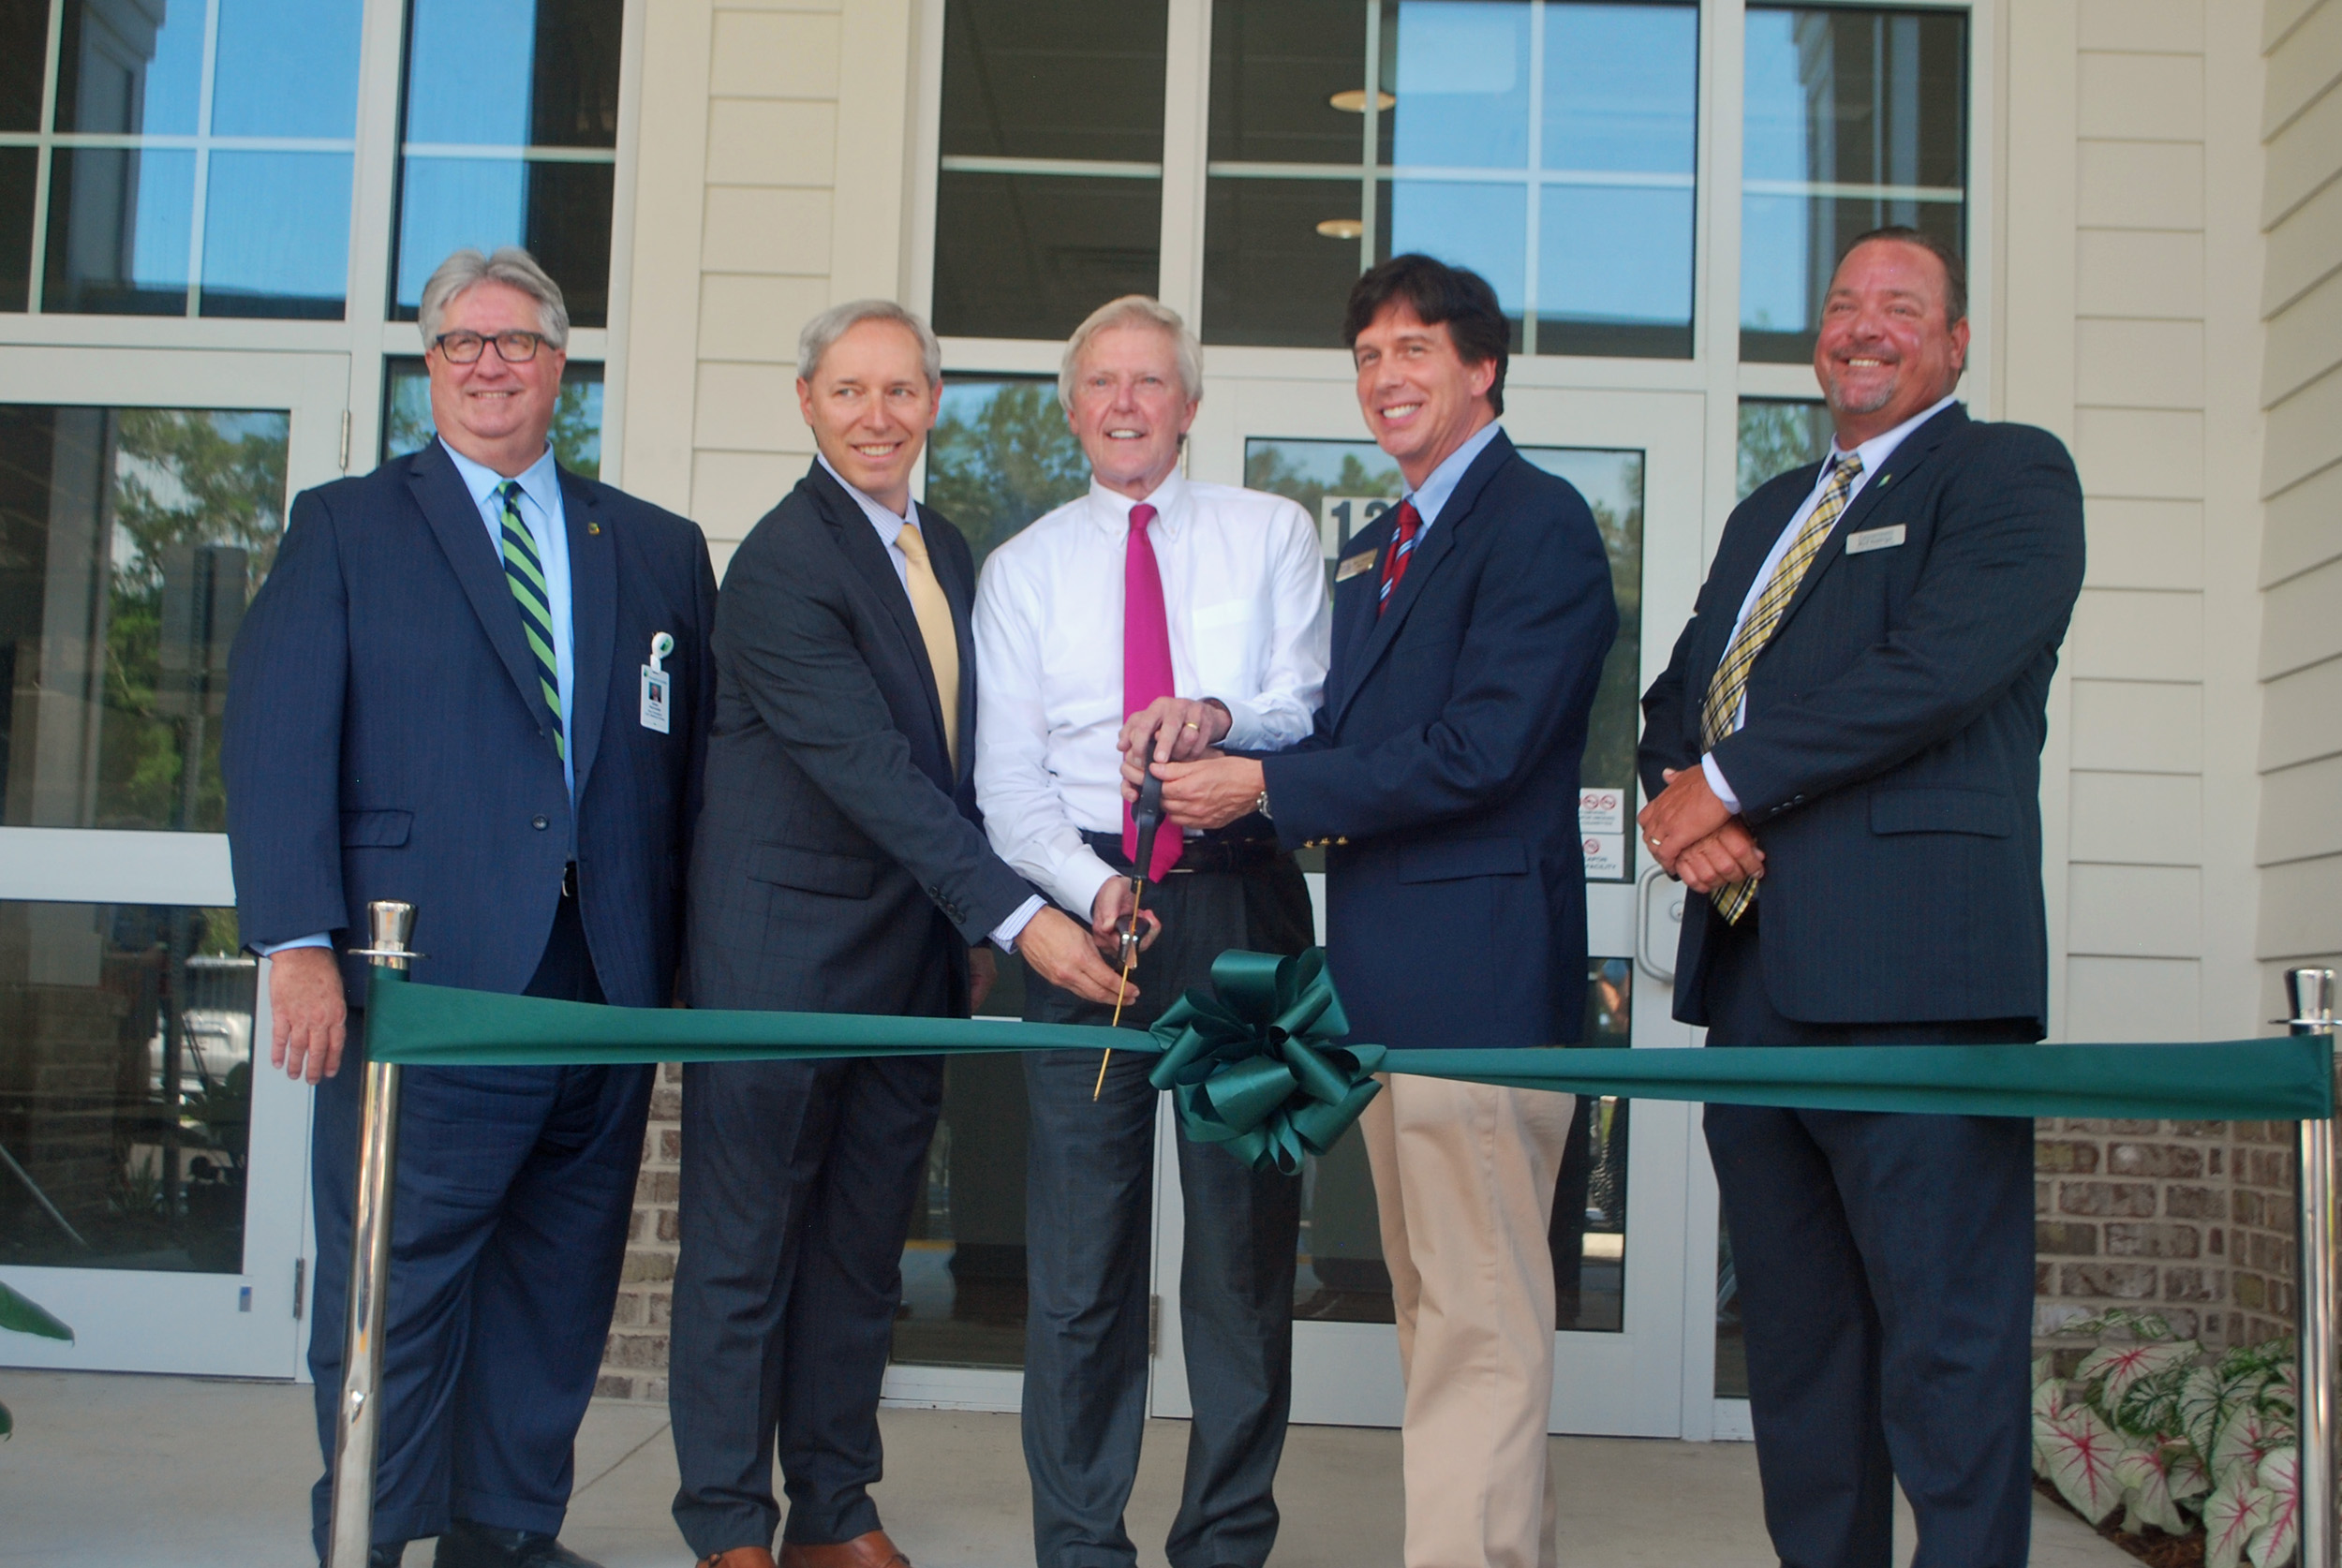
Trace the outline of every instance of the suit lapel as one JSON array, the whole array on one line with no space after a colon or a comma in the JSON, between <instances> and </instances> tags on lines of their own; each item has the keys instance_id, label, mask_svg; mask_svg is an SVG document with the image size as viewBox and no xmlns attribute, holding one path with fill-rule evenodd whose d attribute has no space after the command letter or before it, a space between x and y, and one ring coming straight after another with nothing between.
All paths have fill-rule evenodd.
<instances>
[{"instance_id":1,"label":"suit lapel","mask_svg":"<svg viewBox=\"0 0 2342 1568\"><path fill-rule=\"evenodd\" d=\"M1375 614L1385 556L1395 541L1396 525L1392 522L1378 550L1371 585L1365 595L1364 626L1352 631L1363 637L1332 721L1338 724L1370 673L1388 649L1436 570L1455 547L1461 527L1469 522L1473 507L1490 478L1515 452L1507 436L1501 431L1473 462L1441 509L1438 518L1420 536L1404 575L1392 593L1387 608Z\"/></svg>"},{"instance_id":2,"label":"suit lapel","mask_svg":"<svg viewBox=\"0 0 2342 1568\"><path fill-rule=\"evenodd\" d=\"M597 753L610 698L615 655L616 574L614 536L600 510L596 492L567 471L558 470L571 570L573 670L570 743L577 797L582 800Z\"/></svg>"},{"instance_id":3,"label":"suit lapel","mask_svg":"<svg viewBox=\"0 0 2342 1568\"><path fill-rule=\"evenodd\" d=\"M1954 404L1902 440L1841 515L1782 614L1772 635L1774 640L1816 592L1816 585L1844 552L1845 539L1864 527L1869 514L1884 504L1893 486L1920 468L1947 438L1968 423L1964 407Z\"/></svg>"},{"instance_id":4,"label":"suit lapel","mask_svg":"<svg viewBox=\"0 0 2342 1568\"><path fill-rule=\"evenodd\" d=\"M497 550L489 537L482 516L452 463L436 440L408 461L407 482L497 653L530 714L539 714L543 701L537 671Z\"/></svg>"},{"instance_id":5,"label":"suit lapel","mask_svg":"<svg viewBox=\"0 0 2342 1568\"><path fill-rule=\"evenodd\" d=\"M823 504L824 515L838 537L843 554L890 614L923 681L939 751L942 749L943 734L936 684L914 613L890 555L858 503L816 461L808 479Z\"/></svg>"}]
</instances>

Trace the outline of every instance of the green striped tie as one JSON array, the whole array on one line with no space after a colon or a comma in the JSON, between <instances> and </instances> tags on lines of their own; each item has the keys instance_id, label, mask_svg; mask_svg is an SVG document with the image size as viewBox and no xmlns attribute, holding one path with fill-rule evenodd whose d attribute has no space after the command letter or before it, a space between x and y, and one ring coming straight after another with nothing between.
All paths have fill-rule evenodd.
<instances>
[{"instance_id":1,"label":"green striped tie","mask_svg":"<svg viewBox=\"0 0 2342 1568\"><path fill-rule=\"evenodd\" d=\"M501 504L501 552L506 578L514 598L535 661L557 755L567 758L549 593L534 542L518 510L519 483L509 479L494 492Z\"/></svg>"},{"instance_id":2,"label":"green striped tie","mask_svg":"<svg viewBox=\"0 0 2342 1568\"><path fill-rule=\"evenodd\" d=\"M1741 726L1743 699L1753 665L1772 637L1787 606L1842 513L1862 465L1858 454L1846 454L1837 460L1820 498L1732 639L1709 685L1702 710L1702 747L1707 751ZM1744 879L1715 887L1709 896L1728 923L1737 923L1756 897L1756 882Z\"/></svg>"}]
</instances>

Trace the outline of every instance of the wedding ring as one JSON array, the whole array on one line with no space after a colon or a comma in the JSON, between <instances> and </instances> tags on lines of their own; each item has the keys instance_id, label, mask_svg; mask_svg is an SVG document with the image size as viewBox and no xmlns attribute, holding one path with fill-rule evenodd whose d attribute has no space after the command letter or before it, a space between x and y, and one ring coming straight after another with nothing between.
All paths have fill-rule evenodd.
<instances>
[{"instance_id":1,"label":"wedding ring","mask_svg":"<svg viewBox=\"0 0 2342 1568\"><path fill-rule=\"evenodd\" d=\"M1200 727L1195 721L1187 721L1182 726L1183 729L1199 729Z\"/></svg>"}]
</instances>

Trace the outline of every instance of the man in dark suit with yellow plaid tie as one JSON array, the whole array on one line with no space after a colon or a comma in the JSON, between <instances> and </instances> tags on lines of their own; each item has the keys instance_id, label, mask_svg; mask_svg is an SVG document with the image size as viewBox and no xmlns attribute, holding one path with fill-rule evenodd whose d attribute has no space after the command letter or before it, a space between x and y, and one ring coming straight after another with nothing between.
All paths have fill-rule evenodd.
<instances>
[{"instance_id":1,"label":"man in dark suit with yellow plaid tie","mask_svg":"<svg viewBox=\"0 0 2342 1568\"><path fill-rule=\"evenodd\" d=\"M1953 397L1967 351L1964 270L1956 254L1916 230L1893 228L1855 241L1827 292L1814 363L1836 427L1829 458L1765 484L1736 510L1668 670L1644 696L1642 830L1652 853L1695 893L1682 930L1674 1013L1719 1045L2031 1043L2046 1032L2048 970L2038 784L2049 684L2083 571L2083 498L2070 457L2046 431L1973 422ZM1713 1105L1704 1117L1736 1265L1768 1527L1789 1568L1887 1568L1894 1482L1915 1508L1919 1568L2023 1568L2031 1508L2027 1382L2032 1290L2032 1123L2018 1118L1881 1115Z\"/></svg>"}]
</instances>

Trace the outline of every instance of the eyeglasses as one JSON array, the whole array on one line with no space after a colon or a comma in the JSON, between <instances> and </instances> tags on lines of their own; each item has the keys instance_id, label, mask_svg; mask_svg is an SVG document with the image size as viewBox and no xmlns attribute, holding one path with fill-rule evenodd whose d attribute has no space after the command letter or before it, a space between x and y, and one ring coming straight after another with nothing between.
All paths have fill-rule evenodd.
<instances>
[{"instance_id":1,"label":"eyeglasses","mask_svg":"<svg viewBox=\"0 0 2342 1568\"><path fill-rule=\"evenodd\" d=\"M545 339L541 333L515 329L486 336L466 330L456 330L438 334L433 344L451 363L465 364L478 362L487 344L493 343L499 358L507 363L521 363L533 361Z\"/></svg>"}]
</instances>

